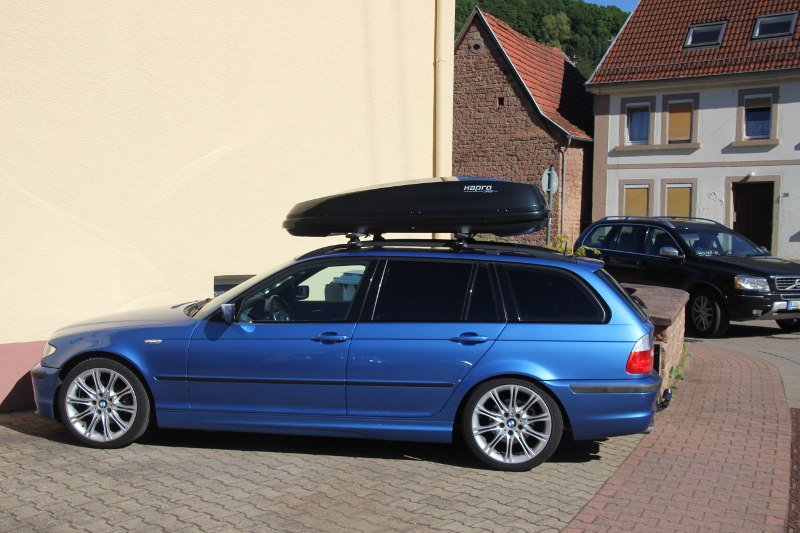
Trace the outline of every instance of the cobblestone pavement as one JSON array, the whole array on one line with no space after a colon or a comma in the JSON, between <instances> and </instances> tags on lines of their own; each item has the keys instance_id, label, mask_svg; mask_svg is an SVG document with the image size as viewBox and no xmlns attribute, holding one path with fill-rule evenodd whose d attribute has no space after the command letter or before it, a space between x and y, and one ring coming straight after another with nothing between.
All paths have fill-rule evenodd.
<instances>
[{"instance_id":1,"label":"cobblestone pavement","mask_svg":"<svg viewBox=\"0 0 800 533\"><path fill-rule=\"evenodd\" d=\"M612 530L653 531L784 531L789 508L791 423L780 375L776 367L761 360L717 348L707 344L692 343L686 381L679 383L670 409L658 415L655 431L645 438L570 525L568 531L608 531Z\"/></svg>"},{"instance_id":2,"label":"cobblestone pavement","mask_svg":"<svg viewBox=\"0 0 800 533\"><path fill-rule=\"evenodd\" d=\"M139 443L120 450L93 450L75 445L58 423L25 412L0 416L0 531L156 531L160 530L357 531L554 531L562 529L603 485L641 440L642 435L616 438L601 442L563 444L553 459L528 473L501 473L481 468L464 451L446 445L270 436L254 434L155 431Z\"/></svg>"}]
</instances>

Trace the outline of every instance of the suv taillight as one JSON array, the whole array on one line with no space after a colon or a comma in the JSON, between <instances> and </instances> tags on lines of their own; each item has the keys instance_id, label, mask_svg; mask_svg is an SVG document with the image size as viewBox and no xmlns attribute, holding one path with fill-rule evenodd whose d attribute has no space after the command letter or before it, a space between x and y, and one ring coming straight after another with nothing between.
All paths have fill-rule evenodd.
<instances>
[{"instance_id":1,"label":"suv taillight","mask_svg":"<svg viewBox=\"0 0 800 533\"><path fill-rule=\"evenodd\" d=\"M628 358L626 366L626 372L633 374L639 374L651 372L653 368L654 356L653 343L651 334L647 334L639 339L634 346Z\"/></svg>"}]
</instances>

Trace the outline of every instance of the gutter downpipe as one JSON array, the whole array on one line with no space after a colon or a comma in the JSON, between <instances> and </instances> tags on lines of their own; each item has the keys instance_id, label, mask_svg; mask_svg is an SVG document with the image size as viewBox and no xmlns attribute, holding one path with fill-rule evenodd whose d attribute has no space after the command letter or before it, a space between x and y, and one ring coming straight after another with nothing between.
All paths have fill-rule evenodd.
<instances>
[{"instance_id":1,"label":"gutter downpipe","mask_svg":"<svg viewBox=\"0 0 800 533\"><path fill-rule=\"evenodd\" d=\"M572 139L572 136L568 136L566 146L561 152L561 185L560 220L559 233L566 236L564 232L564 226L565 222L564 213L565 206L566 178L566 155L567 151L570 147Z\"/></svg>"},{"instance_id":2,"label":"gutter downpipe","mask_svg":"<svg viewBox=\"0 0 800 533\"><path fill-rule=\"evenodd\" d=\"M434 123L433 174L434 178L448 177L452 175L452 109L453 103L450 97L453 84L453 72L455 8L454 0L436 0L435 9L434 62Z\"/></svg>"}]
</instances>

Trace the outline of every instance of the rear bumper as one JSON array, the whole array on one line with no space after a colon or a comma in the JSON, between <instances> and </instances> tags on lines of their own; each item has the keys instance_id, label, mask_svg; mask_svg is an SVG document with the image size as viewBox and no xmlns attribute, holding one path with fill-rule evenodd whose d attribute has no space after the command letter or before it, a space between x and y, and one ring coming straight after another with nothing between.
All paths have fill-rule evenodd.
<instances>
[{"instance_id":1,"label":"rear bumper","mask_svg":"<svg viewBox=\"0 0 800 533\"><path fill-rule=\"evenodd\" d=\"M584 440L639 433L646 431L651 425L657 409L658 394L661 384L661 378L654 372L644 378L625 380L608 380L554 381L546 383L565 408L575 440Z\"/></svg>"},{"instance_id":2,"label":"rear bumper","mask_svg":"<svg viewBox=\"0 0 800 533\"><path fill-rule=\"evenodd\" d=\"M48 418L56 418L55 407L55 395L60 383L59 375L60 369L57 368L45 367L39 364L30 371L30 372L37 415Z\"/></svg>"}]
</instances>

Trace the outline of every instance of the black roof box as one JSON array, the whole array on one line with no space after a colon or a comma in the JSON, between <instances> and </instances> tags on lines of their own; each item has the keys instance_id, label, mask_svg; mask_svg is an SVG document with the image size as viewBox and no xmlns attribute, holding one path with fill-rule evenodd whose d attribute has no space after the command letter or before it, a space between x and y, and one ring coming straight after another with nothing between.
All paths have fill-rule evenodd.
<instances>
[{"instance_id":1,"label":"black roof box","mask_svg":"<svg viewBox=\"0 0 800 533\"><path fill-rule=\"evenodd\" d=\"M429 179L387 184L298 203L286 217L283 226L292 236L324 236L353 233L371 235L394 232L411 233L447 233L513 235L539 230L547 219L548 211L539 189L533 185L487 178L460 178Z\"/></svg>"}]
</instances>

